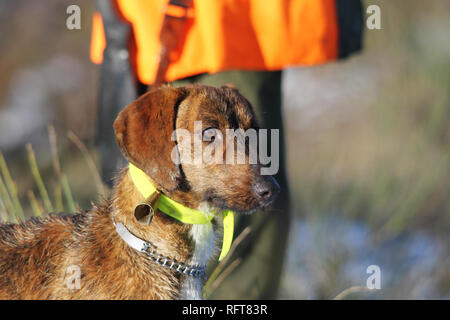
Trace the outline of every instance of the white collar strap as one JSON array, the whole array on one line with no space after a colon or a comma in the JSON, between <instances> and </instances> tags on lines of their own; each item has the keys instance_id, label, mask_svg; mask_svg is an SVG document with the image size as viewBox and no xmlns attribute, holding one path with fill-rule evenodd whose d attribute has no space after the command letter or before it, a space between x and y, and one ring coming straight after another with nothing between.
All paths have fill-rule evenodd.
<instances>
[{"instance_id":1,"label":"white collar strap","mask_svg":"<svg viewBox=\"0 0 450 320\"><path fill-rule=\"evenodd\" d=\"M146 254L148 259L156 263L161 266L168 268L173 271L198 278L206 278L206 265L200 266L194 265L194 266L179 262L175 260L161 255L156 253L155 248L152 244L141 239L132 234L122 223L118 222L116 223L113 221L116 230L119 235L129 246L138 251Z\"/></svg>"}]
</instances>

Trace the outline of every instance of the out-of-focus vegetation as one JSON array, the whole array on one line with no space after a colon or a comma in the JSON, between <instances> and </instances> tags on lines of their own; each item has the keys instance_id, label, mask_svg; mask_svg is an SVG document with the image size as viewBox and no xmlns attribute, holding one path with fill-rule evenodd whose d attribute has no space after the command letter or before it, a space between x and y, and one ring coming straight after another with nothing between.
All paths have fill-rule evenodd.
<instances>
[{"instance_id":1,"label":"out-of-focus vegetation","mask_svg":"<svg viewBox=\"0 0 450 320\"><path fill-rule=\"evenodd\" d=\"M365 31L365 47L362 53L345 61L318 67L291 69L284 74L284 103L290 182L294 205L291 239L280 297L289 299L332 298L348 288L366 286L366 267L373 264L379 265L382 273L382 290L351 290L342 298L450 298L450 215L449 211L450 115L450 1L391 1L366 1L366 4L378 4L382 11L382 30ZM49 1L44 4L22 0L0 2L0 113L0 148L5 160L0 159L0 211L11 214L1 218L14 220L55 210L89 209L90 203L107 194L94 172L97 155L94 146L98 69L89 62L88 50L93 1ZM65 28L65 8L74 3L80 5L82 12L82 31L70 31ZM48 124L54 124L55 132L48 135ZM26 146L30 142L36 155Z\"/></svg>"},{"instance_id":2,"label":"out-of-focus vegetation","mask_svg":"<svg viewBox=\"0 0 450 320\"><path fill-rule=\"evenodd\" d=\"M366 48L362 56L338 65L320 67L310 71L309 77L327 78L330 74L348 73L335 87L353 85L354 92L347 92L351 105L346 105L345 95L337 98L334 109L323 114L303 130L294 130L295 123L290 123L293 130L289 132L290 144L298 147L290 149L292 183L305 211L318 214L336 211L348 218L364 220L385 235L394 234L409 228L428 228L434 232L440 231L444 233L450 229L450 216L448 212L450 147L450 41L444 28L449 25L448 5L439 1L431 1L426 5L419 5L415 2L380 2L383 14L381 31L366 31ZM302 113L291 108L287 119L292 122L302 117ZM440 41L447 40L447 52L441 52L443 46ZM328 87L322 87L323 94L327 96ZM361 84L369 86L357 92ZM310 108L314 108L316 103L312 100ZM336 97L340 93L328 93Z\"/></svg>"},{"instance_id":3,"label":"out-of-focus vegetation","mask_svg":"<svg viewBox=\"0 0 450 320\"><path fill-rule=\"evenodd\" d=\"M70 186L73 194L73 203L78 204L82 209L89 208L91 202L99 199L98 185L92 175L92 171L79 147L66 135L70 131L84 142L95 160L97 156L93 146L96 117L96 94L98 82L97 68L89 61L89 47L91 22L94 5L94 1L75 1L81 8L82 29L70 31L66 28L66 8L74 1L48 1L44 4L26 0L0 2L0 71L0 133L0 150L3 154L8 165L12 178L16 182L19 196L26 218L33 213L28 196L32 190L38 204L42 202L43 209L46 211L40 192L30 169L26 144L30 143L34 148L36 162L50 198L55 210L74 210L70 202L65 203L64 196ZM56 141L52 146L48 133L48 125L54 125ZM58 149L60 168L54 169L54 156L52 151ZM64 206L60 206L62 197ZM62 178L58 172L64 173Z\"/></svg>"},{"instance_id":4,"label":"out-of-focus vegetation","mask_svg":"<svg viewBox=\"0 0 450 320\"><path fill-rule=\"evenodd\" d=\"M450 24L450 3L443 1L365 1L371 4L379 4L382 10L382 30L366 31L365 48L362 54L342 63L288 73L286 98L291 182L300 220L293 228L288 270L285 275L284 298L331 298L347 287L364 286L367 276L365 268L371 264L379 265L382 273L382 290L368 294L363 292L352 293L349 297L400 298L430 298L449 297L450 291L449 237L450 223L449 203L450 131L450 42L448 36Z\"/></svg>"},{"instance_id":5,"label":"out-of-focus vegetation","mask_svg":"<svg viewBox=\"0 0 450 320\"><path fill-rule=\"evenodd\" d=\"M39 217L43 217L52 212L68 212L73 213L77 212L81 209L74 201L69 181L66 175L62 170L59 158L57 139L54 127L49 125L48 130L48 136L51 149L53 174L52 191L51 196L43 179L37 162L35 153L31 144L25 144L29 168L21 174L28 174L32 176L34 183L34 188L38 189L38 196L31 187L26 193L28 201L23 205L19 195L17 183L12 177L10 170L1 152L0 155L0 210L2 222L18 223L22 222L31 216ZM89 152L84 144L73 132L69 131L68 137L79 149L89 167L91 176L96 183L98 195L105 195L105 187L101 181L99 173ZM27 209L28 215L24 214L24 207Z\"/></svg>"}]
</instances>

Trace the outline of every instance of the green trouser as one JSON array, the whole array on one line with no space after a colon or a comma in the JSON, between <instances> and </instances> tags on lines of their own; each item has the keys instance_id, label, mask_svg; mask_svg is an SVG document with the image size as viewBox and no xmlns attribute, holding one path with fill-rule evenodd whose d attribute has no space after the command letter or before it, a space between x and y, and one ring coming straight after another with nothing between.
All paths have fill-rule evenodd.
<instances>
[{"instance_id":1,"label":"green trouser","mask_svg":"<svg viewBox=\"0 0 450 320\"><path fill-rule=\"evenodd\" d=\"M203 74L173 82L172 85L176 87L195 82L218 87L227 84L233 84L251 103L255 109L261 128L274 129L280 129L280 144L279 171L275 177L280 185L281 190L273 209L268 212L259 212L249 216L237 216L237 226L235 233L235 239L246 226L250 226L251 232L237 248L229 260L228 265L239 259L240 263L234 262L233 266L236 266L226 278L207 298L214 299L276 299L286 248L289 226L290 210L289 192L285 166L285 153L284 130L281 110L281 71L272 72L248 71L227 71L214 74Z\"/></svg>"}]
</instances>

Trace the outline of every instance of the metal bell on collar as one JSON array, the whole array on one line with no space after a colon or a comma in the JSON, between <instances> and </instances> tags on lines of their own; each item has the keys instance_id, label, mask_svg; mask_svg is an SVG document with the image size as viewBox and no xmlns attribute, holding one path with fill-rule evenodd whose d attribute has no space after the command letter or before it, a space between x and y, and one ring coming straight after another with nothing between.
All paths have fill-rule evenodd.
<instances>
[{"instance_id":1,"label":"metal bell on collar","mask_svg":"<svg viewBox=\"0 0 450 320\"><path fill-rule=\"evenodd\" d=\"M159 199L160 201L161 193L157 190L153 193L146 199L141 203L136 206L134 212L134 216L139 223L147 226L151 224L154 214L158 207Z\"/></svg>"}]
</instances>

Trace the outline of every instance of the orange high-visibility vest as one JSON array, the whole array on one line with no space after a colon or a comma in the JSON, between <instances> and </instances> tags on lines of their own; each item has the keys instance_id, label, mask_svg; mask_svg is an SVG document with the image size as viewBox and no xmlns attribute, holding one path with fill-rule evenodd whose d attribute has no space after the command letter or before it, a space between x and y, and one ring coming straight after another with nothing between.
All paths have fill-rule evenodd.
<instances>
[{"instance_id":1,"label":"orange high-visibility vest","mask_svg":"<svg viewBox=\"0 0 450 320\"><path fill-rule=\"evenodd\" d=\"M336 59L338 55L338 26L335 0L194 0L194 4L190 17L192 24L189 28L180 57L169 65L166 75L166 82L202 73L214 73L220 71L233 69L248 70L280 70L287 66L299 65L303 66L319 64ZM122 16L132 24L136 43L136 67L139 80L146 84L150 84L155 80L160 52L159 34L169 0L117 0ZM96 63L102 63L105 44L104 32L101 17L97 12L94 16L91 44L91 60Z\"/></svg>"}]
</instances>

